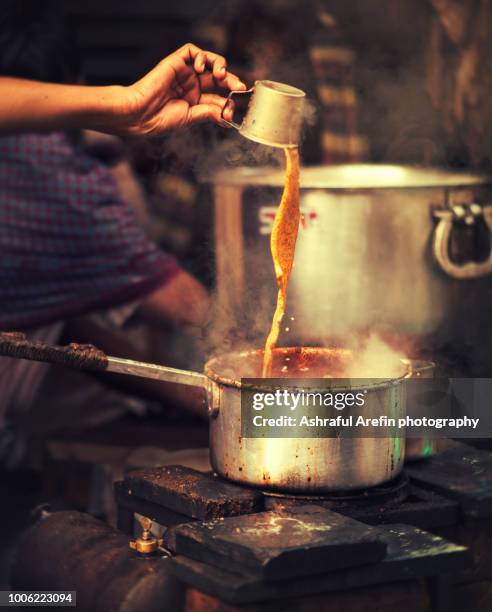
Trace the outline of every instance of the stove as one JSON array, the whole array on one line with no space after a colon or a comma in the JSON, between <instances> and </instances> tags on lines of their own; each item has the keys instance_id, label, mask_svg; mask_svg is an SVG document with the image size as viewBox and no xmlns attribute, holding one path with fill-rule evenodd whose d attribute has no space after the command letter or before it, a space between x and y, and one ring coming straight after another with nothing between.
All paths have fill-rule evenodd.
<instances>
[{"instance_id":1,"label":"stove","mask_svg":"<svg viewBox=\"0 0 492 612\"><path fill-rule=\"evenodd\" d=\"M402 475L393 481L369 490L320 496L279 495L232 483L210 473L203 473L181 466L169 466L132 472L115 485L119 529L130 536L134 535L135 514L146 516L163 528L164 546L169 555L166 561L174 574L190 588L191 598L200 602L198 610L217 609L217 599L225 606L262 604L261 610L284 609L285 600L302 602L302 610L363 609L364 602L377 602L379 610L428 610L430 600L435 611L459 609L460 602L465 602L468 610L492 609L492 535L492 453L454 442L446 452L428 460L408 465Z\"/></svg>"}]
</instances>

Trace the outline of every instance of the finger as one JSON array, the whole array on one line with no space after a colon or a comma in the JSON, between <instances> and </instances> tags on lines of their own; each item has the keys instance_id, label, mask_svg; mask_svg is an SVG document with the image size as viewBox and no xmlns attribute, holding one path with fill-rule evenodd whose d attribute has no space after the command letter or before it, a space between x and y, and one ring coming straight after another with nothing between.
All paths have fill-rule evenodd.
<instances>
[{"instance_id":1,"label":"finger","mask_svg":"<svg viewBox=\"0 0 492 612\"><path fill-rule=\"evenodd\" d=\"M204 51L192 43L187 43L175 51L172 55L176 55L179 56L186 61L194 61L195 57L200 53Z\"/></svg>"},{"instance_id":2,"label":"finger","mask_svg":"<svg viewBox=\"0 0 492 612\"><path fill-rule=\"evenodd\" d=\"M217 61L216 71L217 69L217 76L223 76L225 72L226 60L221 56L213 52L203 50L191 43L187 43L171 55L179 57L189 64L193 65L198 72L202 72L206 65L212 68ZM200 67L204 65L203 69Z\"/></svg>"},{"instance_id":3,"label":"finger","mask_svg":"<svg viewBox=\"0 0 492 612\"><path fill-rule=\"evenodd\" d=\"M224 119L230 122L234 121L234 103L230 99L222 108L221 115Z\"/></svg>"},{"instance_id":4,"label":"finger","mask_svg":"<svg viewBox=\"0 0 492 612\"><path fill-rule=\"evenodd\" d=\"M221 116L222 108L215 104L199 104L194 106L190 107L188 114L187 123L190 125L207 121L212 121L223 127L229 127L225 120Z\"/></svg>"},{"instance_id":5,"label":"finger","mask_svg":"<svg viewBox=\"0 0 492 612\"><path fill-rule=\"evenodd\" d=\"M217 94L205 93L200 96L199 104L214 104L223 108L228 99Z\"/></svg>"},{"instance_id":6,"label":"finger","mask_svg":"<svg viewBox=\"0 0 492 612\"><path fill-rule=\"evenodd\" d=\"M227 71L225 77L221 79L215 79L211 73L205 73L199 76L201 90L206 92L213 91L218 88L234 91L238 90L243 91L247 89L246 85L235 75Z\"/></svg>"},{"instance_id":7,"label":"finger","mask_svg":"<svg viewBox=\"0 0 492 612\"><path fill-rule=\"evenodd\" d=\"M216 94L201 94L199 102L201 104L214 104L220 108L222 117L228 121L232 121L234 112L234 103L232 99L228 99L223 97Z\"/></svg>"},{"instance_id":8,"label":"finger","mask_svg":"<svg viewBox=\"0 0 492 612\"><path fill-rule=\"evenodd\" d=\"M196 72L201 73L205 70L206 66L206 56L204 52L200 51L199 51L196 56L194 60L194 68Z\"/></svg>"},{"instance_id":9,"label":"finger","mask_svg":"<svg viewBox=\"0 0 492 612\"><path fill-rule=\"evenodd\" d=\"M227 64L226 59L222 56L213 52L207 51L203 51L198 54L204 56L206 66L207 66L211 69L213 76L217 79L222 79L225 77L227 70Z\"/></svg>"},{"instance_id":10,"label":"finger","mask_svg":"<svg viewBox=\"0 0 492 612\"><path fill-rule=\"evenodd\" d=\"M211 68L214 78L220 81L224 80L227 76L227 63L225 57L213 52L203 50L191 43L188 43L176 51L175 54L181 57L188 63L192 63L197 72L202 73L207 66ZM241 82L235 77L240 84Z\"/></svg>"},{"instance_id":11,"label":"finger","mask_svg":"<svg viewBox=\"0 0 492 612\"><path fill-rule=\"evenodd\" d=\"M226 59L222 56L213 52L205 51L206 61L207 66L211 68L212 73L215 79L220 80L225 78L227 71L227 63Z\"/></svg>"},{"instance_id":12,"label":"finger","mask_svg":"<svg viewBox=\"0 0 492 612\"><path fill-rule=\"evenodd\" d=\"M211 57L207 57L207 61L212 64L212 72L215 78L220 80L226 76L227 68L227 63L225 59L221 56L213 57L211 53Z\"/></svg>"},{"instance_id":13,"label":"finger","mask_svg":"<svg viewBox=\"0 0 492 612\"><path fill-rule=\"evenodd\" d=\"M233 90L240 90L242 91L247 89L247 86L234 74L230 72L226 72L223 78L216 81L218 87L225 89Z\"/></svg>"},{"instance_id":14,"label":"finger","mask_svg":"<svg viewBox=\"0 0 492 612\"><path fill-rule=\"evenodd\" d=\"M185 93L183 87L176 81L173 87L172 88L174 92L177 97L182 97L184 94Z\"/></svg>"},{"instance_id":15,"label":"finger","mask_svg":"<svg viewBox=\"0 0 492 612\"><path fill-rule=\"evenodd\" d=\"M168 62L173 69L175 77L174 89L179 96L183 98L191 104L198 104L200 93L200 88L194 66L190 66L180 57L174 54Z\"/></svg>"}]
</instances>

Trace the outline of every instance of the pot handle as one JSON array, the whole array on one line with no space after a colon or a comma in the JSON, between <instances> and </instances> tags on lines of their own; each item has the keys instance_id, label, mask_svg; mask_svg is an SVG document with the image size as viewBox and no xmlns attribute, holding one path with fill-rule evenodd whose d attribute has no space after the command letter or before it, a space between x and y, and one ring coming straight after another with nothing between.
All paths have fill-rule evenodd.
<instances>
[{"instance_id":1,"label":"pot handle","mask_svg":"<svg viewBox=\"0 0 492 612\"><path fill-rule=\"evenodd\" d=\"M90 344L83 345L72 343L66 346L54 346L41 342L28 340L24 333L8 332L1 332L0 337L0 355L10 357L63 365L75 369L97 371L105 371L158 380L208 389L210 380L204 375L197 372L189 371L136 361L108 356L101 350Z\"/></svg>"},{"instance_id":2,"label":"pot handle","mask_svg":"<svg viewBox=\"0 0 492 612\"><path fill-rule=\"evenodd\" d=\"M230 126L236 128L238 131L241 127L243 125L233 121L229 121L224 118L224 113L232 100L233 95L240 94L247 94L252 93L254 88L251 88L247 90L234 90L229 93L226 99L226 101L221 112L221 119Z\"/></svg>"},{"instance_id":3,"label":"pot handle","mask_svg":"<svg viewBox=\"0 0 492 612\"><path fill-rule=\"evenodd\" d=\"M435 260L443 272L454 279L470 279L479 278L492 273L492 247L486 262L468 262L464 264L457 264L451 261L449 254L449 241L454 222L462 222L468 225L474 224L477 218L482 217L489 228L492 241L492 205L482 206L476 203L468 205L457 205L447 209L438 209L433 211L433 215L438 221L433 237L433 254Z\"/></svg>"},{"instance_id":4,"label":"pot handle","mask_svg":"<svg viewBox=\"0 0 492 612\"><path fill-rule=\"evenodd\" d=\"M52 346L42 342L28 340L24 333L13 332L1 332L0 337L0 355L10 357L50 363L64 365L77 369L86 370L105 371L108 367L108 358L103 351L89 344L82 345L73 343L66 346Z\"/></svg>"}]
</instances>

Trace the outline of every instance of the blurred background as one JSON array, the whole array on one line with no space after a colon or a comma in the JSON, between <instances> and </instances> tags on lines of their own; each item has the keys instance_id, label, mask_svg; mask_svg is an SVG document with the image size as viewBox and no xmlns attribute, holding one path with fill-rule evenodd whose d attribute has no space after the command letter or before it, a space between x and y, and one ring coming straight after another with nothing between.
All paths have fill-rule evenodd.
<instances>
[{"instance_id":1,"label":"blurred background","mask_svg":"<svg viewBox=\"0 0 492 612\"><path fill-rule=\"evenodd\" d=\"M184 0L178 3L153 0L137 3L128 0L100 2L67 0L63 7L73 28L80 53L82 73L89 84L131 83L166 55L189 40L223 54L248 83L268 76L304 87L312 104L312 126L303 145L304 163L313 164L351 161L396 162L488 170L492 162L492 148L487 135L491 120L487 96L491 50L487 34L490 23L490 11L482 0L455 2L428 0L417 4L408 0L363 0L346 3L335 0L246 2L239 0ZM194 135L132 152L133 166L151 197L150 214L160 223L152 224L152 232L162 245L185 258L188 266L209 286L213 283L213 258L203 245L211 245L207 222L210 216L206 196L198 208L196 173L210 170L210 156L224 136L214 130L198 129L200 140ZM217 155L216 166L246 155L240 144L227 156ZM197 233L208 236L209 240L194 240Z\"/></svg>"}]
</instances>

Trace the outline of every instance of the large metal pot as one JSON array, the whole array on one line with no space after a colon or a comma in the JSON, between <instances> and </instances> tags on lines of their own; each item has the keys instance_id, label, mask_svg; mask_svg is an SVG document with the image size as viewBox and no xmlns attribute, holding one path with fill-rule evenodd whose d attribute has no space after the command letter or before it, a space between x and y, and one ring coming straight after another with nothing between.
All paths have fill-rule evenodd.
<instances>
[{"instance_id":1,"label":"large metal pot","mask_svg":"<svg viewBox=\"0 0 492 612\"><path fill-rule=\"evenodd\" d=\"M287 315L295 319L283 343L328 345L327 339L343 337L361 330L383 328L394 333L423 340L437 334L443 343L453 342L459 336L464 344L478 346L486 334L492 338L492 318L489 313L492 302L492 255L489 236L492 225L492 180L479 176L428 169L383 165L343 165L301 169L301 212L303 216L296 249L295 265L290 282ZM251 311L252 328L264 335L269 325L275 299L275 283L268 242L284 179L283 172L254 168L238 168L218 173L214 178L215 236L218 293L221 304L233 313ZM248 308L249 296L254 304L262 303L262 308ZM470 340L473 328L478 333Z\"/></svg>"},{"instance_id":2,"label":"large metal pot","mask_svg":"<svg viewBox=\"0 0 492 612\"><path fill-rule=\"evenodd\" d=\"M66 347L50 346L40 342L30 342L21 334L0 334L0 355L61 364L82 369L108 371L200 387L206 390L210 420L210 441L211 463L217 473L233 481L277 491L314 494L327 491L350 490L374 486L392 479L401 471L404 458L404 438L388 436L384 437L385 430L378 426L376 437L371 437L371 429L365 429L363 438L324 437L298 438L243 438L241 427L241 402L242 378L256 378L261 370L263 350L227 354L208 360L203 374L108 356L93 346L70 345ZM411 363L401 361L394 365L398 373L397 378L373 381L368 387L364 407L364 417L377 417L383 414L396 419L406 416L406 404L404 379L414 374ZM300 377L300 370L294 365L301 361L309 367L311 377L321 371L336 372L352 354L342 349L310 348L275 349L274 363L284 362L287 356L293 365L288 377ZM260 381L256 390L265 392L265 384ZM337 391L351 391L350 387L338 387ZM328 380L322 391L328 389ZM335 377L332 384L338 385Z\"/></svg>"}]
</instances>

